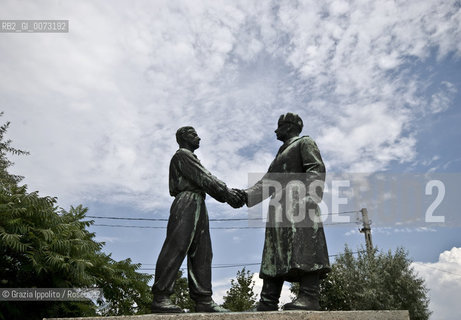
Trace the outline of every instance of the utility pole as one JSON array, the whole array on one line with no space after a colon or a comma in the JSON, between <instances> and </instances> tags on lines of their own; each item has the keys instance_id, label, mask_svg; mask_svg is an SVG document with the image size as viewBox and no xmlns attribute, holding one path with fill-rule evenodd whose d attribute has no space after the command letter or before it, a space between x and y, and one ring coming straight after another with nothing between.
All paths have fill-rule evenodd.
<instances>
[{"instance_id":1,"label":"utility pole","mask_svg":"<svg viewBox=\"0 0 461 320\"><path fill-rule=\"evenodd\" d=\"M363 228L361 229L360 230L361 233L364 233L365 237L366 244L367 250L370 253L373 248L372 239L371 235L371 231L370 222L368 216L368 212L366 208L363 208L360 210L362 214Z\"/></svg>"}]
</instances>

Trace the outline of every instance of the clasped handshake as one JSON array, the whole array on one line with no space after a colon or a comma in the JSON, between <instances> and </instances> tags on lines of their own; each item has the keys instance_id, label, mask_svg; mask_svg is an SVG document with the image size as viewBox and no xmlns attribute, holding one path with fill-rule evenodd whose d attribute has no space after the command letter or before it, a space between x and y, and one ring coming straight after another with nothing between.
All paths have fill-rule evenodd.
<instances>
[{"instance_id":1,"label":"clasped handshake","mask_svg":"<svg viewBox=\"0 0 461 320\"><path fill-rule=\"evenodd\" d=\"M232 188L234 189L228 189L227 196L226 194L225 202L227 203L234 208L239 208L243 206L243 205L247 203L247 195L245 191L240 189Z\"/></svg>"}]
</instances>

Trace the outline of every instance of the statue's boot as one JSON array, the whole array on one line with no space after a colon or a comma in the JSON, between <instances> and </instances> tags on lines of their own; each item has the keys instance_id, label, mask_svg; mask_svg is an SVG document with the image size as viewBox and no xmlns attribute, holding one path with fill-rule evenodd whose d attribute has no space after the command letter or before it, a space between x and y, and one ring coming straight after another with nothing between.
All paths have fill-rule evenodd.
<instances>
[{"instance_id":1,"label":"statue's boot","mask_svg":"<svg viewBox=\"0 0 461 320\"><path fill-rule=\"evenodd\" d=\"M319 277L318 273L310 273L304 276L303 276L300 282L300 286L299 290L298 297L290 303L285 304L283 307L284 310L320 310L319 299Z\"/></svg>"},{"instance_id":2,"label":"statue's boot","mask_svg":"<svg viewBox=\"0 0 461 320\"><path fill-rule=\"evenodd\" d=\"M154 313L183 313L184 311L178 306L172 303L168 295L164 295L154 294L154 299L151 305L151 312Z\"/></svg>"},{"instance_id":3,"label":"statue's boot","mask_svg":"<svg viewBox=\"0 0 461 320\"><path fill-rule=\"evenodd\" d=\"M260 300L253 309L247 311L253 312L258 311L278 311L278 304L283 284L284 281L282 279L274 278L265 278L263 281L263 285L261 293L261 297Z\"/></svg>"},{"instance_id":4,"label":"statue's boot","mask_svg":"<svg viewBox=\"0 0 461 320\"><path fill-rule=\"evenodd\" d=\"M218 305L217 305L211 298L203 300L195 301L196 302L195 307L195 311L197 312L210 313L227 312L231 312L230 311Z\"/></svg>"}]
</instances>

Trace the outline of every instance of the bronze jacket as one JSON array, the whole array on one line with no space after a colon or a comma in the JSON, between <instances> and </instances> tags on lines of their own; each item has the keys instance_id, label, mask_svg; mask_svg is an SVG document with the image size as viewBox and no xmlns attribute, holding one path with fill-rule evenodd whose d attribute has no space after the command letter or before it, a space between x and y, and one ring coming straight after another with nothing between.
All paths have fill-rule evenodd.
<instances>
[{"instance_id":1,"label":"bronze jacket","mask_svg":"<svg viewBox=\"0 0 461 320\"><path fill-rule=\"evenodd\" d=\"M264 248L260 273L260 278L273 277L280 277L288 281L299 281L302 274L307 272L318 271L322 278L330 271L330 267L326 242L318 205L323 195L323 185L325 178L325 167L316 143L308 136L291 138L283 144L264 177L252 187L246 190L248 197L248 207L253 206L272 195L273 205L269 204L269 209L266 227ZM267 189L268 184L272 187Z\"/></svg>"},{"instance_id":2,"label":"bronze jacket","mask_svg":"<svg viewBox=\"0 0 461 320\"><path fill-rule=\"evenodd\" d=\"M226 184L211 174L200 162L196 155L189 150L183 148L179 148L171 159L169 171L169 187L170 195L175 197L185 191L189 191L201 194L205 199L205 194L207 193L220 202L224 202L227 191Z\"/></svg>"}]
</instances>

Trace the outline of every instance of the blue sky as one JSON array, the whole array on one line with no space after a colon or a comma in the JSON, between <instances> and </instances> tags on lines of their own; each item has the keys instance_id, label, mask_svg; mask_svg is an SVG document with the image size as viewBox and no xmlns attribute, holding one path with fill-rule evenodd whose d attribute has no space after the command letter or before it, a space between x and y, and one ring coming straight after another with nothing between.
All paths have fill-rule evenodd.
<instances>
[{"instance_id":1,"label":"blue sky","mask_svg":"<svg viewBox=\"0 0 461 320\"><path fill-rule=\"evenodd\" d=\"M461 297L461 253L460 226L457 222L456 193L460 185L461 158L459 125L461 118L461 13L459 1L216 1L93 1L66 2L50 1L3 1L1 19L68 19L70 27L69 33L0 34L0 109L6 112L2 119L12 121L9 135L16 147L30 151L31 156L15 159L14 172L24 175L30 191L39 190L42 195L57 196L61 207L84 204L93 216L167 218L172 199L168 193L168 164L177 147L174 136L176 129L184 125L194 125L202 139L197 155L207 168L231 187L247 188L250 173L264 173L280 146L273 133L279 114L297 112L306 123L303 132L316 140L331 176L347 173L398 175L413 174L445 175L447 186L445 201L434 214L447 217L445 225L421 224L379 226L377 216L372 226L374 244L384 250L404 246L431 290L433 319L455 319L457 302ZM106 250L118 259L129 257L150 269L155 262L165 235L165 229L118 228L94 226L98 239L106 242ZM215 266L260 262L263 242L263 229L212 229ZM354 249L365 242L357 224L325 226L330 255L342 252L345 243ZM213 282L216 301L221 300L238 268L213 268ZM209 218L247 218L246 208L236 210L208 198ZM115 221L96 219L96 224L119 224L164 227L164 222ZM406 205L414 203L430 204L431 198L423 194L404 199ZM248 226L246 221L234 222L213 222L211 227ZM355 205L344 206L344 210L357 210L366 205L349 200ZM258 272L258 265L248 265L251 271ZM424 210L411 212L424 217Z\"/></svg>"}]
</instances>

